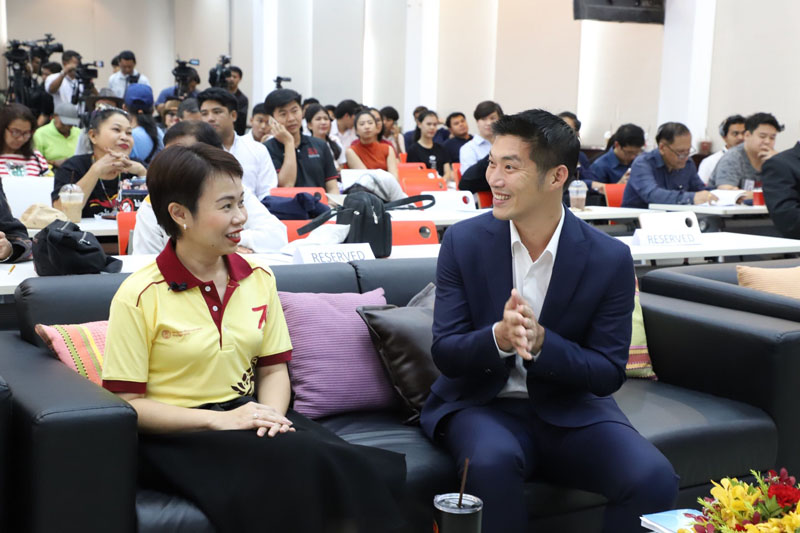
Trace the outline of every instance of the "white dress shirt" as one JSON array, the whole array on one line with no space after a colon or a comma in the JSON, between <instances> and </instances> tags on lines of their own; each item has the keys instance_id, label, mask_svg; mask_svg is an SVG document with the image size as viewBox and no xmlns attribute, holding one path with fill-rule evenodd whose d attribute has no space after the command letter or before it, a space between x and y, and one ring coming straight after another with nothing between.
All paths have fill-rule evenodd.
<instances>
[{"instance_id":1,"label":"white dress shirt","mask_svg":"<svg viewBox=\"0 0 800 533\"><path fill-rule=\"evenodd\" d=\"M278 186L278 177L266 146L254 140L252 135L240 136L235 134L233 146L228 150L239 162L243 169L243 184L252 191L259 200L267 196L271 189Z\"/></svg>"},{"instance_id":2,"label":"white dress shirt","mask_svg":"<svg viewBox=\"0 0 800 533\"><path fill-rule=\"evenodd\" d=\"M462 175L471 166L472 166L489 154L491 147L491 142L476 134L473 138L461 147L459 153L459 158Z\"/></svg>"},{"instance_id":3,"label":"white dress shirt","mask_svg":"<svg viewBox=\"0 0 800 533\"><path fill-rule=\"evenodd\" d=\"M248 188L244 186L244 205L247 210L248 218L240 235L241 239L240 246L248 248L257 253L279 252L288 242L286 226L266 209ZM159 254L164 248L169 239L163 228L158 224L152 206L149 201L144 201L137 212L132 244L133 248L133 254Z\"/></svg>"},{"instance_id":4,"label":"white dress shirt","mask_svg":"<svg viewBox=\"0 0 800 533\"><path fill-rule=\"evenodd\" d=\"M551 279L557 251L564 220L564 208L562 204L560 220L551 238L541 255L533 262L528 251L522 242L513 221L510 221L510 241L512 256L512 276L513 286L527 302L531 306L535 319L539 320L544 301ZM499 393L497 397L522 398L528 398L527 381L527 371L523 364L523 359L514 352L504 352L497 347L500 357L515 357L515 367L510 371L508 380ZM534 354L534 363L541 353ZM495 336L495 345L497 341Z\"/></svg>"},{"instance_id":5,"label":"white dress shirt","mask_svg":"<svg viewBox=\"0 0 800 533\"><path fill-rule=\"evenodd\" d=\"M72 97L75 87L79 84L77 78L71 79L67 76L65 76L61 84L57 93L52 94L54 107L63 102L71 104L72 102ZM49 89L51 85L62 73L53 73L46 78L45 83L45 90L49 93Z\"/></svg>"},{"instance_id":6,"label":"white dress shirt","mask_svg":"<svg viewBox=\"0 0 800 533\"><path fill-rule=\"evenodd\" d=\"M108 85L118 98L124 98L128 83L128 76L123 75L121 71L117 71L109 77ZM151 85L148 78L144 75L139 73L135 68L133 74L134 76L138 74L139 76L137 83L149 86Z\"/></svg>"},{"instance_id":7,"label":"white dress shirt","mask_svg":"<svg viewBox=\"0 0 800 533\"><path fill-rule=\"evenodd\" d=\"M698 169L698 174L702 181L707 184L716 166L722 157L727 151L727 148L723 148L723 149L715 153L704 158L701 162Z\"/></svg>"},{"instance_id":8,"label":"white dress shirt","mask_svg":"<svg viewBox=\"0 0 800 533\"><path fill-rule=\"evenodd\" d=\"M336 161L341 164L346 164L345 152L351 146L354 141L358 139L354 127L342 132L338 130L337 123L335 119L331 124L331 129L329 136L333 139L337 140L343 149L339 159Z\"/></svg>"}]
</instances>

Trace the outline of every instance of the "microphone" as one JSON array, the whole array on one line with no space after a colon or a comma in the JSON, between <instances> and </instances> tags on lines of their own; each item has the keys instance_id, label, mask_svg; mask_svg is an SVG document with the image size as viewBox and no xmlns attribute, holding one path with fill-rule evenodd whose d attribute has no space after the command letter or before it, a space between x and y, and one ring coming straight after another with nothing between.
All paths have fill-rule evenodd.
<instances>
[{"instance_id":1,"label":"microphone","mask_svg":"<svg viewBox=\"0 0 800 533\"><path fill-rule=\"evenodd\" d=\"M182 283L170 282L169 285L169 289L173 291L174 292L179 292L184 291L188 288L186 283Z\"/></svg>"}]
</instances>

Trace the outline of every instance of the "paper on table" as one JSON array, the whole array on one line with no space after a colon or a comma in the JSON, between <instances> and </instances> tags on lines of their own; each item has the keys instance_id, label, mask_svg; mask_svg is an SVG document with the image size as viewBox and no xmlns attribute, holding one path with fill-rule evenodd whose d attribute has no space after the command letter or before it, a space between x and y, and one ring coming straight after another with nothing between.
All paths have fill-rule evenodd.
<instances>
[{"instance_id":1,"label":"paper on table","mask_svg":"<svg viewBox=\"0 0 800 533\"><path fill-rule=\"evenodd\" d=\"M719 199L712 204L708 202L701 204L705 206L731 206L736 205L739 199L745 197L746 192L742 190L715 189L710 192Z\"/></svg>"},{"instance_id":2,"label":"paper on table","mask_svg":"<svg viewBox=\"0 0 800 533\"><path fill-rule=\"evenodd\" d=\"M644 515L641 518L641 526L657 533L675 533L681 528L689 528L694 519L685 515L690 514L691 516L700 515L702 512L691 509L680 509Z\"/></svg>"}]
</instances>

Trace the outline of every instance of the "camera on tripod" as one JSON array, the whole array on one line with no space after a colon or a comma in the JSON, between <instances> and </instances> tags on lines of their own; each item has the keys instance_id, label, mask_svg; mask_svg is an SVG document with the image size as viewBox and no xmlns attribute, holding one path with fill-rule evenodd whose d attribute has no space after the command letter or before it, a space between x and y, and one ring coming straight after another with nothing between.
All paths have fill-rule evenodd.
<instances>
[{"instance_id":1,"label":"camera on tripod","mask_svg":"<svg viewBox=\"0 0 800 533\"><path fill-rule=\"evenodd\" d=\"M216 66L209 71L209 83L212 87L216 87L226 89L228 88L228 80L231 75L231 70L229 66L231 61L231 57L227 55L221 55Z\"/></svg>"},{"instance_id":2,"label":"camera on tripod","mask_svg":"<svg viewBox=\"0 0 800 533\"><path fill-rule=\"evenodd\" d=\"M48 32L44 38L30 41L10 40L7 49L3 54L7 61L9 86L6 101L20 103L31 106L36 98L37 89L41 92L36 81L32 75L32 69L33 57L41 60L40 64L46 62L51 54L55 52L63 52L63 44L52 42L56 39Z\"/></svg>"},{"instance_id":3,"label":"camera on tripod","mask_svg":"<svg viewBox=\"0 0 800 533\"><path fill-rule=\"evenodd\" d=\"M274 79L275 87L276 89L280 89L283 88L282 85L283 82L291 82L293 78L289 77L286 77L278 76Z\"/></svg>"},{"instance_id":4,"label":"camera on tripod","mask_svg":"<svg viewBox=\"0 0 800 533\"><path fill-rule=\"evenodd\" d=\"M193 66L199 66L199 59L182 60L178 59L176 61L176 66L172 71L175 81L177 87L175 96L183 100L190 93L189 84L193 80L199 83L199 76Z\"/></svg>"}]
</instances>

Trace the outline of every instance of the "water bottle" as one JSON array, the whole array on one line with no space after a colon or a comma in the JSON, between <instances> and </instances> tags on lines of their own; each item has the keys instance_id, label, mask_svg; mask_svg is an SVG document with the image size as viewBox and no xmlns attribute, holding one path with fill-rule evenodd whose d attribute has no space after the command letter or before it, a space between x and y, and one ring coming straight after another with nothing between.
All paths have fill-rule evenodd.
<instances>
[{"instance_id":1,"label":"water bottle","mask_svg":"<svg viewBox=\"0 0 800 533\"><path fill-rule=\"evenodd\" d=\"M437 168L437 159L435 155L431 154L428 159L428 168L436 170Z\"/></svg>"}]
</instances>

